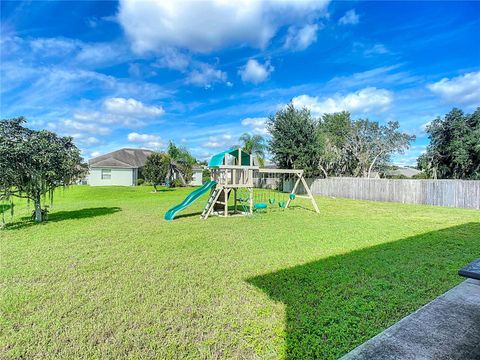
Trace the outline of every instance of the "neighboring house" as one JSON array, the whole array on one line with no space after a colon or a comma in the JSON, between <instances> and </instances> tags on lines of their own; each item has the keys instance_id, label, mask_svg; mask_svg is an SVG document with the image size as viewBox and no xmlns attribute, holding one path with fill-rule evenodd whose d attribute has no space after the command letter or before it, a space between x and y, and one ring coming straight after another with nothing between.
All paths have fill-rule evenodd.
<instances>
[{"instance_id":1,"label":"neighboring house","mask_svg":"<svg viewBox=\"0 0 480 360\"><path fill-rule=\"evenodd\" d=\"M194 166L192 169L193 173L193 177L192 180L189 185L194 186L201 186L203 183L202 179L203 173L203 167L199 166Z\"/></svg>"},{"instance_id":2,"label":"neighboring house","mask_svg":"<svg viewBox=\"0 0 480 360\"><path fill-rule=\"evenodd\" d=\"M91 159L89 162L90 171L87 181L89 185L96 186L120 185L125 186L135 186L145 164L146 159L153 152L149 150L139 149L125 148Z\"/></svg>"},{"instance_id":3,"label":"neighboring house","mask_svg":"<svg viewBox=\"0 0 480 360\"><path fill-rule=\"evenodd\" d=\"M147 157L153 153L152 151L143 149L124 148L113 152L90 159L89 162L90 171L87 179L87 183L92 186L108 186L112 185L129 186L136 186L138 178L143 178L142 173ZM202 177L203 167L194 166L193 169L193 179L189 185L195 186L202 185Z\"/></svg>"},{"instance_id":4,"label":"neighboring house","mask_svg":"<svg viewBox=\"0 0 480 360\"><path fill-rule=\"evenodd\" d=\"M394 170L387 170L385 174L387 177L390 176L404 176L408 178L412 178L413 176L418 174L422 172L412 167L396 166L398 167Z\"/></svg>"}]
</instances>

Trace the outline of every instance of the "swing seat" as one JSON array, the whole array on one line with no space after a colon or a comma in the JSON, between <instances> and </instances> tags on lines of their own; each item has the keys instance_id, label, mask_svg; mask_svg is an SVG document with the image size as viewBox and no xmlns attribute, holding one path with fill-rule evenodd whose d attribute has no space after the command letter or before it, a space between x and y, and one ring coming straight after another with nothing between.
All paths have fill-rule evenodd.
<instances>
[{"instance_id":1,"label":"swing seat","mask_svg":"<svg viewBox=\"0 0 480 360\"><path fill-rule=\"evenodd\" d=\"M267 204L263 203L255 203L254 206L255 209L265 209L267 208Z\"/></svg>"},{"instance_id":2,"label":"swing seat","mask_svg":"<svg viewBox=\"0 0 480 360\"><path fill-rule=\"evenodd\" d=\"M294 200L296 196L295 194L290 194L289 197L291 200Z\"/></svg>"},{"instance_id":3,"label":"swing seat","mask_svg":"<svg viewBox=\"0 0 480 360\"><path fill-rule=\"evenodd\" d=\"M285 208L285 202L283 201L279 201L278 204L279 207L281 208Z\"/></svg>"},{"instance_id":4,"label":"swing seat","mask_svg":"<svg viewBox=\"0 0 480 360\"><path fill-rule=\"evenodd\" d=\"M269 203L273 205L274 203L275 205L276 199L274 198L270 198L269 201Z\"/></svg>"}]
</instances>

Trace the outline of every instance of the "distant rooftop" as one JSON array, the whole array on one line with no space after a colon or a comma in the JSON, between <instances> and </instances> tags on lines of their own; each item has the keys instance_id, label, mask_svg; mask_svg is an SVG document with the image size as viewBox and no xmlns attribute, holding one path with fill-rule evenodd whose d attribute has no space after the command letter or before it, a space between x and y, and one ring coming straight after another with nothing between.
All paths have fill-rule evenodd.
<instances>
[{"instance_id":1,"label":"distant rooftop","mask_svg":"<svg viewBox=\"0 0 480 360\"><path fill-rule=\"evenodd\" d=\"M418 170L414 168L410 167L401 166L397 166L398 168L394 170L388 170L386 173L389 175L403 175L410 178L411 177L420 173L421 171Z\"/></svg>"},{"instance_id":2,"label":"distant rooftop","mask_svg":"<svg viewBox=\"0 0 480 360\"><path fill-rule=\"evenodd\" d=\"M124 148L110 153L93 158L89 160L90 167L107 167L130 168L139 168L144 166L146 161L147 157L153 153L153 151L142 149Z\"/></svg>"}]
</instances>

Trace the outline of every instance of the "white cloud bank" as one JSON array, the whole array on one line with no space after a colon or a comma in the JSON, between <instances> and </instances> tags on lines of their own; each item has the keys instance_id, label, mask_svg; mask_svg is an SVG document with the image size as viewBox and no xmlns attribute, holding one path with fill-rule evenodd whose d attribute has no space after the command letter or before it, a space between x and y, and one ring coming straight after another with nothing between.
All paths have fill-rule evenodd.
<instances>
[{"instance_id":1,"label":"white cloud bank","mask_svg":"<svg viewBox=\"0 0 480 360\"><path fill-rule=\"evenodd\" d=\"M224 72L208 64L204 63L199 63L198 68L191 71L186 80L187 83L197 86L203 86L207 88L211 87L213 84L226 82L227 78L227 74Z\"/></svg>"},{"instance_id":2,"label":"white cloud bank","mask_svg":"<svg viewBox=\"0 0 480 360\"><path fill-rule=\"evenodd\" d=\"M298 108L306 107L311 111L313 116L319 116L325 113L331 113L343 111L349 111L353 113L363 113L372 111L379 112L386 110L393 100L393 95L390 91L383 89L378 89L374 87L368 87L355 92L350 93L344 96L338 94L331 97L322 98L309 96L304 94L296 97L292 99L293 105Z\"/></svg>"},{"instance_id":3,"label":"white cloud bank","mask_svg":"<svg viewBox=\"0 0 480 360\"><path fill-rule=\"evenodd\" d=\"M152 134L142 134L134 132L128 134L128 141L136 143L140 143L143 146L152 149L158 149L164 147L164 145L162 141L160 136Z\"/></svg>"},{"instance_id":4,"label":"white cloud bank","mask_svg":"<svg viewBox=\"0 0 480 360\"><path fill-rule=\"evenodd\" d=\"M214 0L205 1L185 0L163 0L149 1L121 0L117 18L133 45L133 49L139 52L152 51L160 51L165 48L172 47L187 49L192 51L205 53L231 45L247 45L259 48L264 48L276 33L280 27L303 23L307 21L311 22L320 16L325 15L329 0L272 0L258 1L240 0L236 1Z\"/></svg>"},{"instance_id":5,"label":"white cloud bank","mask_svg":"<svg viewBox=\"0 0 480 360\"><path fill-rule=\"evenodd\" d=\"M285 41L284 47L296 51L300 51L304 50L317 40L317 32L319 29L319 25L315 24L312 24L299 28L292 26L288 29L288 33L287 37Z\"/></svg>"},{"instance_id":6,"label":"white cloud bank","mask_svg":"<svg viewBox=\"0 0 480 360\"><path fill-rule=\"evenodd\" d=\"M126 116L131 116L140 118L147 117L156 117L164 114L164 109L160 106L148 106L139 101L132 98L127 99L125 98L118 97L116 98L109 98L104 101L104 107L106 111L112 114L118 114Z\"/></svg>"},{"instance_id":7,"label":"white cloud bank","mask_svg":"<svg viewBox=\"0 0 480 360\"><path fill-rule=\"evenodd\" d=\"M460 103L470 105L475 105L480 106L480 71L478 72L473 72L449 79L448 78L444 78L435 83L428 85L428 88L433 92L439 95L447 101L453 103Z\"/></svg>"},{"instance_id":8,"label":"white cloud bank","mask_svg":"<svg viewBox=\"0 0 480 360\"><path fill-rule=\"evenodd\" d=\"M338 23L341 25L355 25L359 23L359 15L357 14L356 13L354 9L350 9L352 10L348 10L339 20Z\"/></svg>"},{"instance_id":9,"label":"white cloud bank","mask_svg":"<svg viewBox=\"0 0 480 360\"><path fill-rule=\"evenodd\" d=\"M251 59L247 61L246 65L239 70L239 74L243 82L249 82L254 84L258 84L266 80L269 76L274 70L274 68L268 60L265 64L260 64L256 59Z\"/></svg>"},{"instance_id":10,"label":"white cloud bank","mask_svg":"<svg viewBox=\"0 0 480 360\"><path fill-rule=\"evenodd\" d=\"M254 134L266 135L269 133L268 132L266 128L266 124L267 118L265 117L258 117L254 118L246 118L241 121L241 124L246 127L249 127Z\"/></svg>"}]
</instances>

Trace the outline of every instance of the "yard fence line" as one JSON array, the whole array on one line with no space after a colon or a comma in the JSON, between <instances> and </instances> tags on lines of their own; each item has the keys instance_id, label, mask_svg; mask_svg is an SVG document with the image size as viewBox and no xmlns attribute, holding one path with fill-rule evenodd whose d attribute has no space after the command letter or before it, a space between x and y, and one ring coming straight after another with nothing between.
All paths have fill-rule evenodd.
<instances>
[{"instance_id":1,"label":"yard fence line","mask_svg":"<svg viewBox=\"0 0 480 360\"><path fill-rule=\"evenodd\" d=\"M379 179L357 178L334 177L325 179L308 179L307 181L314 195L340 197L361 200L368 200L433 205L450 207L480 209L480 180L439 180ZM285 190L291 189L291 184L285 184ZM298 192L303 194L304 190L302 186Z\"/></svg>"}]
</instances>

